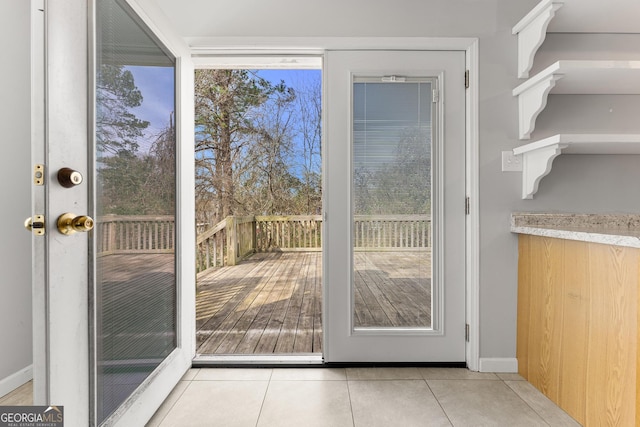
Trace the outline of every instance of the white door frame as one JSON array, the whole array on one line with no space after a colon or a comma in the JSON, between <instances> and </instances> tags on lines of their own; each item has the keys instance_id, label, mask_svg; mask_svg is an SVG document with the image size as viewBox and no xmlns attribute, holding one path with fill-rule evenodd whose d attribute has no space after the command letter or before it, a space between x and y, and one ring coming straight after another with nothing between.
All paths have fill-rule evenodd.
<instances>
[{"instance_id":1,"label":"white door frame","mask_svg":"<svg viewBox=\"0 0 640 427\"><path fill-rule=\"evenodd\" d=\"M469 198L469 213L466 218L466 321L469 326L468 340L466 344L466 364L471 371L479 371L479 195L479 80L478 76L479 64L479 43L477 38L384 37L304 37L300 38L280 37L257 38L253 37L220 37L190 40L192 56L195 64L200 65L206 64L208 57L224 55L232 56L273 55L322 55L328 50L395 50L464 51L467 67L469 71L469 87L466 92L466 193ZM327 131L323 130L323 139ZM323 151L327 144L323 142Z\"/></svg>"},{"instance_id":2,"label":"white door frame","mask_svg":"<svg viewBox=\"0 0 640 427\"><path fill-rule=\"evenodd\" d=\"M196 246L194 201L195 197L194 128L195 124L194 111L194 67L189 48L184 41L174 30L173 25L158 7L153 0L124 0L166 48L176 57L176 183L177 187L176 200L176 235L177 243L176 260L177 296L176 304L177 324L177 347L147 379L141 384L137 390L111 417L114 421L107 420L104 426L129 426L139 424L141 420L148 420L167 397L172 388L179 382L185 371L191 367L195 351L195 252L192 248ZM171 369L162 369L170 364L176 367ZM163 387L154 387L154 384L163 384Z\"/></svg>"}]
</instances>

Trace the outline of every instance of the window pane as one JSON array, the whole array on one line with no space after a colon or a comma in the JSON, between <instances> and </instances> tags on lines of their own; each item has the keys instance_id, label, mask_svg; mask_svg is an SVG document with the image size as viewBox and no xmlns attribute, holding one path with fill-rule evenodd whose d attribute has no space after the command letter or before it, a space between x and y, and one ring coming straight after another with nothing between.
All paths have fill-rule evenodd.
<instances>
[{"instance_id":1,"label":"window pane","mask_svg":"<svg viewBox=\"0 0 640 427\"><path fill-rule=\"evenodd\" d=\"M353 88L353 181L352 185L353 229L354 324L356 328L431 328L431 187L432 81L425 79L400 83L386 83L369 79L356 79Z\"/></svg>"},{"instance_id":2,"label":"window pane","mask_svg":"<svg viewBox=\"0 0 640 427\"><path fill-rule=\"evenodd\" d=\"M96 125L96 184L95 215L97 219L95 275L95 330L97 417L100 423L114 412L148 376L176 347L175 189L176 149L174 114L175 108L175 61L133 16L115 0L98 0L97 5Z\"/></svg>"}]
</instances>

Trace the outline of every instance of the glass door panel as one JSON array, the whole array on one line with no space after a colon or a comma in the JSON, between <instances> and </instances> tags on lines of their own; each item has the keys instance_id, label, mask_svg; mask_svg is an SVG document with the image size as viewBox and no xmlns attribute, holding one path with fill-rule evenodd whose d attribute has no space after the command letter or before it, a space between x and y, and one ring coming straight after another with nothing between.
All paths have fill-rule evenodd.
<instances>
[{"instance_id":1,"label":"glass door panel","mask_svg":"<svg viewBox=\"0 0 640 427\"><path fill-rule=\"evenodd\" d=\"M388 82L381 76L377 78L353 78L353 148L352 182L353 216L352 220L354 328L431 328L431 181L431 147L433 123L432 95L435 79L405 78L398 82Z\"/></svg>"},{"instance_id":2,"label":"glass door panel","mask_svg":"<svg viewBox=\"0 0 640 427\"><path fill-rule=\"evenodd\" d=\"M100 0L96 7L97 41L95 133L96 191L94 203L97 226L95 237L95 358L96 414L99 423L109 417L160 364L176 347L177 318L176 309L176 141L174 117L175 107L175 60L125 5L113 0Z\"/></svg>"}]
</instances>

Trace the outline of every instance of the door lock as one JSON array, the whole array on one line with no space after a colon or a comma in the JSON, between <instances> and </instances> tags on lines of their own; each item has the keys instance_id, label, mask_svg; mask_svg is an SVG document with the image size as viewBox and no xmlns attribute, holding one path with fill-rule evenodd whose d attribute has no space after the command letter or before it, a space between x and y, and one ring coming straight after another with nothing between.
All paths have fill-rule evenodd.
<instances>
[{"instance_id":1,"label":"door lock","mask_svg":"<svg viewBox=\"0 0 640 427\"><path fill-rule=\"evenodd\" d=\"M44 184L44 178L45 180L44 171L44 165L42 164L36 164L34 167L34 176L33 174L34 185L39 186L45 185Z\"/></svg>"},{"instance_id":2,"label":"door lock","mask_svg":"<svg viewBox=\"0 0 640 427\"><path fill-rule=\"evenodd\" d=\"M60 185L66 188L71 188L75 186L80 185L83 181L83 176L79 172L74 170L70 168L62 168L58 171L57 178Z\"/></svg>"},{"instance_id":3,"label":"door lock","mask_svg":"<svg viewBox=\"0 0 640 427\"><path fill-rule=\"evenodd\" d=\"M77 232L88 232L94 228L94 220L88 216L79 216L72 213L65 213L58 218L57 223L57 227L60 233L67 235L73 234Z\"/></svg>"},{"instance_id":4,"label":"door lock","mask_svg":"<svg viewBox=\"0 0 640 427\"><path fill-rule=\"evenodd\" d=\"M30 217L25 220L24 225L27 230L33 232L33 234L40 236L45 234L45 224L44 215L35 215L34 217Z\"/></svg>"}]
</instances>

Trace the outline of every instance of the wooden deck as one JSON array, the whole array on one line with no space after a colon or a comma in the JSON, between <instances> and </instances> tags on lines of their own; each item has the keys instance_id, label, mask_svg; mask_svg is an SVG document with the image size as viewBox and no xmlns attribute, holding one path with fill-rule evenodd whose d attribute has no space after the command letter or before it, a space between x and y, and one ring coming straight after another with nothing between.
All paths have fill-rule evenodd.
<instances>
[{"instance_id":1,"label":"wooden deck","mask_svg":"<svg viewBox=\"0 0 640 427\"><path fill-rule=\"evenodd\" d=\"M199 275L196 309L197 354L267 354L322 353L322 267L321 252L271 252L255 254L238 265L211 270ZM401 327L430 327L431 301L430 257L424 252L357 252L355 259L356 269L355 318L356 326Z\"/></svg>"},{"instance_id":2,"label":"wooden deck","mask_svg":"<svg viewBox=\"0 0 640 427\"><path fill-rule=\"evenodd\" d=\"M99 361L106 362L115 360L162 359L175 348L175 259L174 254L118 254L99 257L97 265L98 287L96 297L99 302L97 309L97 324L100 341Z\"/></svg>"}]
</instances>

